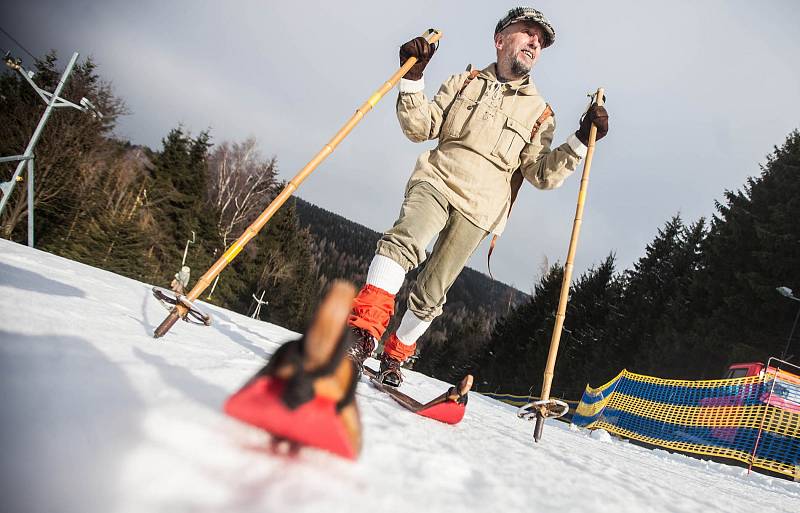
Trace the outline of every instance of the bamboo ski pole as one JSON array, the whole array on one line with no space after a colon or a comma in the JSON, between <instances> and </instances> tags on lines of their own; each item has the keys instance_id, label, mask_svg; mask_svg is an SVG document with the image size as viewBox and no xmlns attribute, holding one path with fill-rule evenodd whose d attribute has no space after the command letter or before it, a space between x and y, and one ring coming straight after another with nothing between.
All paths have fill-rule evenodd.
<instances>
[{"instance_id":1,"label":"bamboo ski pole","mask_svg":"<svg viewBox=\"0 0 800 513\"><path fill-rule=\"evenodd\" d=\"M554 371L567 305L574 259L582 221L584 204L586 197L591 166L596 140L597 127L593 124L590 129L587 154L585 159L570 242L563 277L558 308L543 379L540 401L546 401L550 399L550 392ZM540 410L537 414L534 432L534 438L537 443L542 435L545 417ZM601 107L604 102L604 88L599 88L595 95L594 103Z\"/></svg>"},{"instance_id":2,"label":"bamboo ski pole","mask_svg":"<svg viewBox=\"0 0 800 513\"><path fill-rule=\"evenodd\" d=\"M374 93L359 107L353 115L321 150L294 176L280 193L245 231L206 272L198 281L186 297L189 302L193 301L199 297L202 293L222 271L239 253L244 247L263 227L280 207L287 201L300 185L334 150L338 145L362 119L380 100L386 93L390 91L405 74L417 61L416 57L411 57ZM185 317L189 310L179 302L172 310L165 320L154 330L154 337L158 338L166 334L179 318ZM430 29L422 35L431 44L435 43L441 38L442 32L435 29Z\"/></svg>"}]
</instances>

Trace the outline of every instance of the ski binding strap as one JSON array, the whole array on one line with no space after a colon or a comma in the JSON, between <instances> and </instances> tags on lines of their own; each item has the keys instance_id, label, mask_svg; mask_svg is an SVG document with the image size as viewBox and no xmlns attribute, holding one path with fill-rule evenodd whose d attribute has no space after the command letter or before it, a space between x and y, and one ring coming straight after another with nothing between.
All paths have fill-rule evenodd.
<instances>
[{"instance_id":1,"label":"ski binding strap","mask_svg":"<svg viewBox=\"0 0 800 513\"><path fill-rule=\"evenodd\" d=\"M540 400L529 403L519 408L517 414L518 418L529 420L534 420L538 417L547 418L558 418L564 416L569 410L569 405L565 402L554 399Z\"/></svg>"},{"instance_id":2,"label":"ski binding strap","mask_svg":"<svg viewBox=\"0 0 800 513\"><path fill-rule=\"evenodd\" d=\"M182 317L184 321L200 325L210 326L212 321L210 315L203 312L198 308L189 300L185 296L177 294L170 290L159 287L153 287L152 290L154 296L166 309L170 311L179 304L187 309L187 313Z\"/></svg>"}]
</instances>

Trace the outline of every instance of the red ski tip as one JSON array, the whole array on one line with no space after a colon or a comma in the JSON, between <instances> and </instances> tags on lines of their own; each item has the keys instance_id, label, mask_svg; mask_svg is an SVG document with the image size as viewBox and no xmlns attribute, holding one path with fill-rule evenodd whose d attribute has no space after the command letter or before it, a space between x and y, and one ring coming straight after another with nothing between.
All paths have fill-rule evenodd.
<instances>
[{"instance_id":1,"label":"red ski tip","mask_svg":"<svg viewBox=\"0 0 800 513\"><path fill-rule=\"evenodd\" d=\"M274 377L262 376L252 381L227 400L224 409L227 414L244 422L267 431L276 437L308 446L319 448L349 459L357 459L358 451L341 415L336 410L336 401L319 396L293 410L286 407L281 399L285 386L285 381Z\"/></svg>"},{"instance_id":2,"label":"red ski tip","mask_svg":"<svg viewBox=\"0 0 800 513\"><path fill-rule=\"evenodd\" d=\"M453 387L441 398L440 402L435 400L419 410L418 414L444 423L455 424L459 423L463 418L465 414L467 401L467 395L473 384L473 375L466 375L457 386Z\"/></svg>"},{"instance_id":3,"label":"red ski tip","mask_svg":"<svg viewBox=\"0 0 800 513\"><path fill-rule=\"evenodd\" d=\"M423 409L417 412L419 415L433 419L444 423L453 424L459 423L464 417L466 409L466 404L463 404L452 401L446 401Z\"/></svg>"}]
</instances>

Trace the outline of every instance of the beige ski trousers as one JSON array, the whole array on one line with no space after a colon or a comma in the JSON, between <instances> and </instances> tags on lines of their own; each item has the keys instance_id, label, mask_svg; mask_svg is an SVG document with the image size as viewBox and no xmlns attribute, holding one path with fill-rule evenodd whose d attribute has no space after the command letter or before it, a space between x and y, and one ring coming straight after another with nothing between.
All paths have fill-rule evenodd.
<instances>
[{"instance_id":1,"label":"beige ski trousers","mask_svg":"<svg viewBox=\"0 0 800 513\"><path fill-rule=\"evenodd\" d=\"M426 182L418 182L407 191L399 216L393 227L384 233L377 246L377 253L393 260L402 266L407 272L426 262L409 294L408 308L422 321L431 321L441 313L448 291L479 244L490 233L473 224L451 205L434 186ZM438 235L430 256L426 258L426 247Z\"/></svg>"}]
</instances>

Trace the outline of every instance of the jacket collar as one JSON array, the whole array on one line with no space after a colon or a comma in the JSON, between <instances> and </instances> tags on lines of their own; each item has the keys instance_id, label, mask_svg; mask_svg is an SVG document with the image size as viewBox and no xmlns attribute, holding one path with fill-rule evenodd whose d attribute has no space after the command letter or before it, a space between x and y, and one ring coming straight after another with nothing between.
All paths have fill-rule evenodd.
<instances>
[{"instance_id":1,"label":"jacket collar","mask_svg":"<svg viewBox=\"0 0 800 513\"><path fill-rule=\"evenodd\" d=\"M529 75L524 76L526 77L514 81L506 82L505 84L510 90L518 92L516 94L533 96L539 94ZM497 81L496 63L492 63L482 70L480 71L478 76L490 81Z\"/></svg>"}]
</instances>

